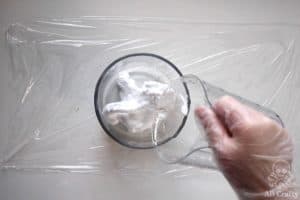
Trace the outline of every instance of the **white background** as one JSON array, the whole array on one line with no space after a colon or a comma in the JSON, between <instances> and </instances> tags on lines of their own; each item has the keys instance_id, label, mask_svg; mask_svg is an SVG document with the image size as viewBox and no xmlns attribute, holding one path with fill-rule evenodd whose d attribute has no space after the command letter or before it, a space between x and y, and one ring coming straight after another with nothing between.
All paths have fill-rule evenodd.
<instances>
[{"instance_id":1,"label":"white background","mask_svg":"<svg viewBox=\"0 0 300 200\"><path fill-rule=\"evenodd\" d=\"M5 48L5 30L9 24L26 20L30 20L39 17L52 18L101 15L99 16L130 16L163 17L194 19L205 22L214 22L269 23L285 23L300 24L300 1L274 0L237 0L233 1L227 0L193 0L177 1L165 0L167 1L155 0L146 1L140 0L87 0L83 1L77 0L50 0L46 1L40 0L0 0L0 110L1 114L0 127L0 134L4 134L4 128L7 123L7 118L3 117L8 111L10 104L10 97L9 92L6 88L7 84L6 73L8 73L8 63L9 59L8 54ZM209 176L216 178L209 180L199 177L184 179L179 179L176 183L170 184L164 181L154 181L138 185L133 184L129 185L123 180L119 180L115 177L87 174L61 173L23 172L13 171L0 171L0 200L16 200L59 199L172 199L235 199L234 195L230 187L220 174Z\"/></svg>"}]
</instances>

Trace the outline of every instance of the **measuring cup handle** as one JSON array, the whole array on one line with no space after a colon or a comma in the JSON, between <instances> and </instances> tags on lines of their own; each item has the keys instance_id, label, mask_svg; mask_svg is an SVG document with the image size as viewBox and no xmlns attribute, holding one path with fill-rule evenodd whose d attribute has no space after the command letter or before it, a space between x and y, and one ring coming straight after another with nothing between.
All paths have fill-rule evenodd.
<instances>
[{"instance_id":1,"label":"measuring cup handle","mask_svg":"<svg viewBox=\"0 0 300 200\"><path fill-rule=\"evenodd\" d=\"M202 80L198 77L194 75L188 74L190 75L184 75L183 77L183 81L187 84L195 84L199 85L199 88L202 88L204 93L205 100L210 107L214 104L214 102L223 96L230 96L236 99L242 103L262 113L275 121L283 127L284 127L284 124L280 116L274 111L259 104L246 99L242 97L227 91L223 89L213 85L207 82Z\"/></svg>"}]
</instances>

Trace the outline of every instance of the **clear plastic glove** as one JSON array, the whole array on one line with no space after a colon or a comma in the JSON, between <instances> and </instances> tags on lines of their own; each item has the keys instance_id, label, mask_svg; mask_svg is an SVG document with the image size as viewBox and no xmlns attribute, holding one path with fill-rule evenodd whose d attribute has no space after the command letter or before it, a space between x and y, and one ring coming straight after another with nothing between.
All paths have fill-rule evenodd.
<instances>
[{"instance_id":1,"label":"clear plastic glove","mask_svg":"<svg viewBox=\"0 0 300 200\"><path fill-rule=\"evenodd\" d=\"M209 142L214 151L215 158L221 170L240 198L241 199L299 199L298 189L292 172L293 150L293 145L292 140L286 130L274 121L255 110L242 104L233 98L228 96L224 96L213 105L213 109L205 107L199 107L195 111L206 131Z\"/></svg>"}]
</instances>

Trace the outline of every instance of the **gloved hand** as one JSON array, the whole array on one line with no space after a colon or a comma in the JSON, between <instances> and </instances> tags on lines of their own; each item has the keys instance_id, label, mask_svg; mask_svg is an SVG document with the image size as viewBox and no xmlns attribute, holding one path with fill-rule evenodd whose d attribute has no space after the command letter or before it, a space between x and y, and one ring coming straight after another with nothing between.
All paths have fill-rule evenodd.
<instances>
[{"instance_id":1,"label":"gloved hand","mask_svg":"<svg viewBox=\"0 0 300 200\"><path fill-rule=\"evenodd\" d=\"M283 127L261 113L247 106L242 104L233 98L228 96L223 96L213 105L212 109L205 107L199 107L195 111L206 131L208 140L214 151L214 154L219 167L241 200L242 199L299 199L298 189L292 172L293 150L293 145L291 137Z\"/></svg>"}]
</instances>

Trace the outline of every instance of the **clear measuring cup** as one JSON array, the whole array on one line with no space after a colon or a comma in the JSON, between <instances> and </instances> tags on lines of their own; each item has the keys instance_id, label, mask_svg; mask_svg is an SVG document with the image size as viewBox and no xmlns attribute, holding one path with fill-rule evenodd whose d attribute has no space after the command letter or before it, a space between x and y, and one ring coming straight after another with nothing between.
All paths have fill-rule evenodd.
<instances>
[{"instance_id":1,"label":"clear measuring cup","mask_svg":"<svg viewBox=\"0 0 300 200\"><path fill-rule=\"evenodd\" d=\"M105 132L116 141L121 144L131 148L144 149L154 148L161 159L168 163L180 163L214 169L217 168L216 164L213 158L212 150L207 141L205 132L201 124L197 122L194 111L199 105L212 106L216 100L225 95L231 96L243 103L264 114L277 122L282 126L284 125L279 115L273 111L208 83L196 76L191 74L183 75L175 65L163 57L154 54L144 53L132 54L120 58L111 63L101 75L97 83L95 91L94 101L97 118ZM160 112L159 110L154 113L153 121L151 129L143 130L143 132L137 133L132 132L121 124L116 124L112 125L103 114L103 110L106 105L110 103L121 101L120 90L116 82L119 73L125 70L132 74L138 83L151 80L162 82L169 85L183 101L186 109L184 113L180 110L168 116L167 119L160 120Z\"/></svg>"}]
</instances>

